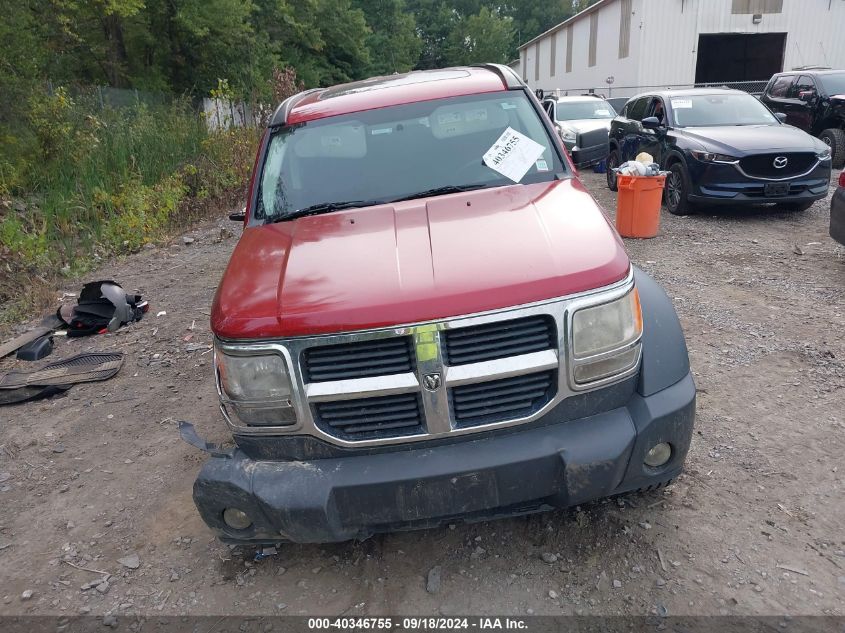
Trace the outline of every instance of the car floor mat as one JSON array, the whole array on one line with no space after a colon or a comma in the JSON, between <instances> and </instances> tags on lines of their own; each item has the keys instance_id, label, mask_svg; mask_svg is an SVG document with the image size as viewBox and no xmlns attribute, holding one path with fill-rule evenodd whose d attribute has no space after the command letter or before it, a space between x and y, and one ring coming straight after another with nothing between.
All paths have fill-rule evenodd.
<instances>
[{"instance_id":1,"label":"car floor mat","mask_svg":"<svg viewBox=\"0 0 845 633\"><path fill-rule=\"evenodd\" d=\"M72 384L62 386L33 386L21 387L13 389L0 389L0 406L21 403L28 401L48 398L63 393L71 388Z\"/></svg>"},{"instance_id":2,"label":"car floor mat","mask_svg":"<svg viewBox=\"0 0 845 633\"><path fill-rule=\"evenodd\" d=\"M61 386L87 382L101 381L112 377L118 372L123 363L123 354L118 352L109 353L83 353L61 361L47 365L37 370L27 372L11 371L0 378L0 390L5 390L31 386Z\"/></svg>"},{"instance_id":3,"label":"car floor mat","mask_svg":"<svg viewBox=\"0 0 845 633\"><path fill-rule=\"evenodd\" d=\"M0 346L0 358L13 353L21 347L43 336L50 334L57 329L65 327L65 323L55 314L50 314L43 319L39 327L36 328Z\"/></svg>"}]
</instances>

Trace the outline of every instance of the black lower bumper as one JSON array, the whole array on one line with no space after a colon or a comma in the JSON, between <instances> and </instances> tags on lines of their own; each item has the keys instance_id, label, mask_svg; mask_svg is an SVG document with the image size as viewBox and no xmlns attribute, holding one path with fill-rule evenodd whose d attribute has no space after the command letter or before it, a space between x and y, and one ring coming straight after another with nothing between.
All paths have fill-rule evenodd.
<instances>
[{"instance_id":1,"label":"black lower bumper","mask_svg":"<svg viewBox=\"0 0 845 633\"><path fill-rule=\"evenodd\" d=\"M695 388L690 374L683 380L646 398L634 393L626 405L596 415L473 440L431 447L417 446L389 452L304 461L265 461L249 459L241 450L207 460L194 486L194 499L204 520L225 541L268 543L280 541L329 542L365 538L376 532L429 527L456 520L478 520L570 506L615 494L652 486L670 480L679 474L691 440L695 405ZM674 451L668 463L656 470L646 466L643 460L649 449L659 442L668 442ZM223 511L231 506L248 514L253 524L245 530L234 530L223 522Z\"/></svg>"},{"instance_id":2,"label":"black lower bumper","mask_svg":"<svg viewBox=\"0 0 845 633\"><path fill-rule=\"evenodd\" d=\"M799 205L823 199L828 195L830 176L829 168L819 168L812 174L806 177L782 183L768 183L758 180L729 178L722 174L720 178L713 180L710 172L699 180L693 180L694 186L689 198L690 202L707 205L749 205L778 204ZM767 184L778 184L783 186L784 191L773 195L766 188Z\"/></svg>"},{"instance_id":3,"label":"black lower bumper","mask_svg":"<svg viewBox=\"0 0 845 633\"><path fill-rule=\"evenodd\" d=\"M573 162L577 168L582 168L591 166L596 164L607 158L609 151L609 146L606 139L602 144L589 147L581 147L570 151Z\"/></svg>"}]
</instances>

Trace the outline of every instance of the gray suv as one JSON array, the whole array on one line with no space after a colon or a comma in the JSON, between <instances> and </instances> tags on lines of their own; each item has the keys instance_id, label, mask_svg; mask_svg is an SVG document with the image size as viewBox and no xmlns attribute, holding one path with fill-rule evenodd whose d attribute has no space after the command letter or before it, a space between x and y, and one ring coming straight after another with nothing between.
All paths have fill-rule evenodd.
<instances>
[{"instance_id":1,"label":"gray suv","mask_svg":"<svg viewBox=\"0 0 845 633\"><path fill-rule=\"evenodd\" d=\"M543 105L577 168L587 167L598 163L608 156L608 133L611 122L616 115L614 108L604 99L597 96L588 95L586 96L558 97L548 97L544 100Z\"/></svg>"}]
</instances>

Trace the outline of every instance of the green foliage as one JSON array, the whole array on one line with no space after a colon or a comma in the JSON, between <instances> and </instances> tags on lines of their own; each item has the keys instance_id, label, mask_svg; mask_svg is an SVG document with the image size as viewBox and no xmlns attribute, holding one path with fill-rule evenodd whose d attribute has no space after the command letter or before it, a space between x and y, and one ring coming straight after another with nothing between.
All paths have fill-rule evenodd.
<instances>
[{"instance_id":1,"label":"green foliage","mask_svg":"<svg viewBox=\"0 0 845 633\"><path fill-rule=\"evenodd\" d=\"M451 65L461 65L484 62L505 63L509 61L509 53L513 38L512 18L499 16L486 7L482 7L477 14L471 15L461 22L450 34L447 45L446 60Z\"/></svg>"},{"instance_id":2,"label":"green foliage","mask_svg":"<svg viewBox=\"0 0 845 633\"><path fill-rule=\"evenodd\" d=\"M416 21L413 15L407 12L404 0L355 0L354 5L362 10L371 32L367 39L371 60L365 74L369 76L407 72L417 64L422 50L422 42L417 33Z\"/></svg>"},{"instance_id":3,"label":"green foliage","mask_svg":"<svg viewBox=\"0 0 845 633\"><path fill-rule=\"evenodd\" d=\"M59 88L52 94L33 95L28 103L29 115L26 128L34 141L13 182L0 170L0 265L5 270L0 283L0 303L19 295L34 276L43 279L61 269L79 271L92 261L91 254L132 252L148 243L166 238L175 227L186 225L223 200L241 197L249 177L257 139L255 129L239 129L210 134L188 100L153 106L142 103L118 109L99 108L97 93L83 93L72 97L67 89Z\"/></svg>"}]
</instances>

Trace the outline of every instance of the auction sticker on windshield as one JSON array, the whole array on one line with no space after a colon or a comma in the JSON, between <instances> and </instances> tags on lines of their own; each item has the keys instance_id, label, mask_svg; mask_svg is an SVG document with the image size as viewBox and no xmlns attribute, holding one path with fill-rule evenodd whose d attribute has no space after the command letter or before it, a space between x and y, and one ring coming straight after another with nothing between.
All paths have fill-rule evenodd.
<instances>
[{"instance_id":1,"label":"auction sticker on windshield","mask_svg":"<svg viewBox=\"0 0 845 633\"><path fill-rule=\"evenodd\" d=\"M515 182L519 183L532 166L542 155L544 151L543 146L532 139L508 127L495 143L483 156L483 162L487 166Z\"/></svg>"},{"instance_id":2,"label":"auction sticker on windshield","mask_svg":"<svg viewBox=\"0 0 845 633\"><path fill-rule=\"evenodd\" d=\"M692 100L690 99L672 99L671 102L673 108L678 109L688 109L693 107Z\"/></svg>"}]
</instances>

